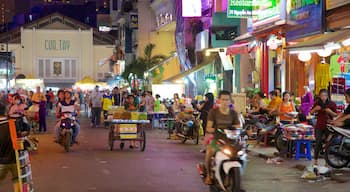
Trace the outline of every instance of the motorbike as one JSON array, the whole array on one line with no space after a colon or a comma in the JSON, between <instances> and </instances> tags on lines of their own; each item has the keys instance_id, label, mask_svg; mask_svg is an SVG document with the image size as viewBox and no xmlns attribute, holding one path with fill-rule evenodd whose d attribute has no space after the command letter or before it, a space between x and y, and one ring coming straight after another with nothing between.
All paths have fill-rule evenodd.
<instances>
[{"instance_id":1,"label":"motorbike","mask_svg":"<svg viewBox=\"0 0 350 192\"><path fill-rule=\"evenodd\" d=\"M272 118L267 114L260 114L258 115L247 115L249 116L245 118L244 125L245 134L247 135L249 140L256 140L258 137L261 130L257 124L257 123L262 124L269 124L275 120Z\"/></svg>"},{"instance_id":2,"label":"motorbike","mask_svg":"<svg viewBox=\"0 0 350 192\"><path fill-rule=\"evenodd\" d=\"M73 144L73 132L76 120L76 115L71 112L62 112L61 115L60 130L61 128L60 134L60 138L58 139L58 143L63 146L66 152L70 152L70 148Z\"/></svg>"},{"instance_id":3,"label":"motorbike","mask_svg":"<svg viewBox=\"0 0 350 192\"><path fill-rule=\"evenodd\" d=\"M39 140L35 137L30 136L30 127L28 124L28 122L25 115L21 113L10 114L9 117L10 119L14 119L16 128L17 136L18 139L23 141L24 149L28 150L29 151L35 151L39 148L38 147Z\"/></svg>"},{"instance_id":4,"label":"motorbike","mask_svg":"<svg viewBox=\"0 0 350 192\"><path fill-rule=\"evenodd\" d=\"M193 112L193 118L191 119L182 119L177 122L176 123L176 135L181 138L181 142L184 143L188 140L191 140L195 143L193 144L198 144L199 142L199 136L200 138L199 130L201 122L200 117L200 113L198 112Z\"/></svg>"},{"instance_id":5,"label":"motorbike","mask_svg":"<svg viewBox=\"0 0 350 192\"><path fill-rule=\"evenodd\" d=\"M247 143L246 145L247 136L241 136L242 129L229 130L228 129L224 130L220 130L216 131L215 136L218 140L220 148L215 154L212 158L211 165L208 171L203 163L197 165L198 172L204 181L209 170L211 174L213 182L213 185L210 185L210 191L221 192L241 192L241 175L243 174L247 161L247 152L246 154Z\"/></svg>"},{"instance_id":6,"label":"motorbike","mask_svg":"<svg viewBox=\"0 0 350 192\"><path fill-rule=\"evenodd\" d=\"M328 165L329 165L334 168L341 168L348 167L350 162L350 130L334 126L335 125L327 125L328 130L332 133L328 136L325 151L325 159Z\"/></svg>"}]
</instances>

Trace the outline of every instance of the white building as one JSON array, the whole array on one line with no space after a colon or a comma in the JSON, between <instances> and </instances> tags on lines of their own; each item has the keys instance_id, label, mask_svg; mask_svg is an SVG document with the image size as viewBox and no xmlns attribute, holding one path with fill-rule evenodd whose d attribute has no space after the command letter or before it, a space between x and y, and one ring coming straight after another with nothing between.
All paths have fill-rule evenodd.
<instances>
[{"instance_id":1,"label":"white building","mask_svg":"<svg viewBox=\"0 0 350 192\"><path fill-rule=\"evenodd\" d=\"M22 74L26 76L43 79L46 86L53 87L69 87L77 81L81 80L84 76L89 76L96 80L103 80L108 76L110 71L109 60L113 53L115 38L105 33L100 32L92 27L58 13L55 13L34 21L17 29L1 35L0 40L1 44L9 42L8 51L15 55L15 75Z\"/></svg>"}]
</instances>

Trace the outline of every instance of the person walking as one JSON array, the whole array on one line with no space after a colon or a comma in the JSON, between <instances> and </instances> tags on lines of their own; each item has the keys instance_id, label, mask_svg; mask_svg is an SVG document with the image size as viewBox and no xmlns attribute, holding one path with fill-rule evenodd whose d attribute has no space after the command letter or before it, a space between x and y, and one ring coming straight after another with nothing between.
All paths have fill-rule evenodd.
<instances>
[{"instance_id":1,"label":"person walking","mask_svg":"<svg viewBox=\"0 0 350 192\"><path fill-rule=\"evenodd\" d=\"M33 104L37 105L39 108L39 132L41 132L43 133L47 131L46 120L46 104L47 100L45 94L44 95L41 91L41 87L37 86L39 87L36 87L36 92L33 94L32 99Z\"/></svg>"},{"instance_id":2,"label":"person walking","mask_svg":"<svg viewBox=\"0 0 350 192\"><path fill-rule=\"evenodd\" d=\"M102 104L102 99L103 95L102 94L99 90L99 86L97 84L95 87L95 90L91 93L90 98L91 116L91 127L99 127L100 125L101 118Z\"/></svg>"}]
</instances>

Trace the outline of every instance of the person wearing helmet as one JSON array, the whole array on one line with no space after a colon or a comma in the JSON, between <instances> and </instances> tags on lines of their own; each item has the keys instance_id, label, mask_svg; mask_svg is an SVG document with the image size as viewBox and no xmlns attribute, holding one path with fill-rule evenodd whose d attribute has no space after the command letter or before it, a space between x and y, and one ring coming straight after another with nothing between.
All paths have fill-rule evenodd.
<instances>
[{"instance_id":1,"label":"person wearing helmet","mask_svg":"<svg viewBox=\"0 0 350 192\"><path fill-rule=\"evenodd\" d=\"M80 114L79 106L78 103L74 100L72 99L73 93L69 90L65 90L64 92L65 98L64 100L59 102L56 111L56 116L59 116L60 113L69 112L78 114L77 115L78 118ZM79 125L78 121L75 121L73 133L73 143L77 143L77 141L76 139L80 131L80 123ZM59 140L60 132L61 132L60 125L60 119L59 121L56 125L56 136L57 142Z\"/></svg>"}]
</instances>

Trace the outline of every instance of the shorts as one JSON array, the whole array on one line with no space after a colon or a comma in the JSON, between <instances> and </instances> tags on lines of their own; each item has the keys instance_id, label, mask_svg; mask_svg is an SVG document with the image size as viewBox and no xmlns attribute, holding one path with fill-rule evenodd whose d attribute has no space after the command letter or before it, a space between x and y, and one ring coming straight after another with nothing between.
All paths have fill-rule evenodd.
<instances>
[{"instance_id":1,"label":"shorts","mask_svg":"<svg viewBox=\"0 0 350 192\"><path fill-rule=\"evenodd\" d=\"M10 172L12 176L12 181L15 182L13 183L18 182L18 178L17 165L15 164L0 164L0 182L4 180L9 172Z\"/></svg>"}]
</instances>

